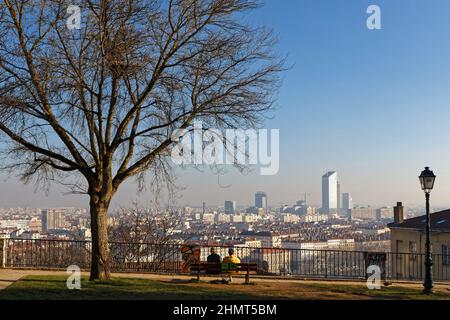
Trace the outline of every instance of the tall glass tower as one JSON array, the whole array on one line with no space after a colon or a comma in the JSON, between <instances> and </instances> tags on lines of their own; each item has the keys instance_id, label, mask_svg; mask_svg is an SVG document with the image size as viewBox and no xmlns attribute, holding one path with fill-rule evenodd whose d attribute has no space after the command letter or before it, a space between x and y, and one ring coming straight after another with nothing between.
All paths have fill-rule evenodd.
<instances>
[{"instance_id":1,"label":"tall glass tower","mask_svg":"<svg viewBox=\"0 0 450 320\"><path fill-rule=\"evenodd\" d=\"M343 193L342 196L342 203L343 201L342 211L343 215L347 217L350 215L350 209L354 208L353 207L353 201L350 193Z\"/></svg>"},{"instance_id":2,"label":"tall glass tower","mask_svg":"<svg viewBox=\"0 0 450 320\"><path fill-rule=\"evenodd\" d=\"M255 193L255 207L258 208L262 208L266 210L267 208L267 194L264 192L260 191Z\"/></svg>"},{"instance_id":3,"label":"tall glass tower","mask_svg":"<svg viewBox=\"0 0 450 320\"><path fill-rule=\"evenodd\" d=\"M224 208L225 214L235 214L236 212L236 202L234 201L225 201L224 204Z\"/></svg>"},{"instance_id":4,"label":"tall glass tower","mask_svg":"<svg viewBox=\"0 0 450 320\"><path fill-rule=\"evenodd\" d=\"M338 177L337 172L331 171L326 173L326 174L322 176L322 212L326 214L336 214L338 211L339 202L338 199L339 195L338 194Z\"/></svg>"}]
</instances>

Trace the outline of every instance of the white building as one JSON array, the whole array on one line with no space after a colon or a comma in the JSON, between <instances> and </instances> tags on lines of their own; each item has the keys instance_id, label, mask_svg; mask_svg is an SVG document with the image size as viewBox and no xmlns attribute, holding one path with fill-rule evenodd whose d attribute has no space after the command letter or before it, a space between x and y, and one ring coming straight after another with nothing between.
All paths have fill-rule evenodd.
<instances>
[{"instance_id":1,"label":"white building","mask_svg":"<svg viewBox=\"0 0 450 320\"><path fill-rule=\"evenodd\" d=\"M28 220L0 220L0 228L18 228L27 229L30 221Z\"/></svg>"},{"instance_id":2,"label":"white building","mask_svg":"<svg viewBox=\"0 0 450 320\"><path fill-rule=\"evenodd\" d=\"M257 215L248 214L243 216L243 222L249 223L253 223L258 221L259 217L258 215Z\"/></svg>"},{"instance_id":3,"label":"white building","mask_svg":"<svg viewBox=\"0 0 450 320\"><path fill-rule=\"evenodd\" d=\"M264 248L281 248L282 244L282 237L271 232L263 232L265 231L256 233L255 238L256 240L260 240L261 242L261 246Z\"/></svg>"},{"instance_id":4,"label":"white building","mask_svg":"<svg viewBox=\"0 0 450 320\"><path fill-rule=\"evenodd\" d=\"M223 214L221 213L216 215L216 223L229 223L231 220L230 216L227 214Z\"/></svg>"},{"instance_id":5,"label":"white building","mask_svg":"<svg viewBox=\"0 0 450 320\"><path fill-rule=\"evenodd\" d=\"M377 209L377 219L379 220L383 220L394 219L394 211L392 207L384 207Z\"/></svg>"},{"instance_id":6,"label":"white building","mask_svg":"<svg viewBox=\"0 0 450 320\"><path fill-rule=\"evenodd\" d=\"M212 213L205 213L202 218L204 219L202 219L205 224L213 224L214 222L214 214Z\"/></svg>"},{"instance_id":7,"label":"white building","mask_svg":"<svg viewBox=\"0 0 450 320\"><path fill-rule=\"evenodd\" d=\"M300 219L300 217L296 215L290 214L286 214L282 216L282 219L284 223L298 223Z\"/></svg>"},{"instance_id":8,"label":"white building","mask_svg":"<svg viewBox=\"0 0 450 320\"><path fill-rule=\"evenodd\" d=\"M310 214L312 215L307 215L300 217L300 221L303 222L307 222L309 223L314 222L318 222L327 221L329 218L330 217L326 214Z\"/></svg>"},{"instance_id":9,"label":"white building","mask_svg":"<svg viewBox=\"0 0 450 320\"><path fill-rule=\"evenodd\" d=\"M233 245L236 247L240 247L255 248L261 248L262 246L261 241L259 240L248 238L250 239L245 239L242 244Z\"/></svg>"},{"instance_id":10,"label":"white building","mask_svg":"<svg viewBox=\"0 0 450 320\"><path fill-rule=\"evenodd\" d=\"M243 220L243 216L241 215L233 215L232 218L232 222L235 223L240 223L244 222Z\"/></svg>"},{"instance_id":11,"label":"white building","mask_svg":"<svg viewBox=\"0 0 450 320\"><path fill-rule=\"evenodd\" d=\"M353 221L353 219L360 220L373 220L373 221L377 220L377 212L375 208L369 207L357 207L350 209L350 216Z\"/></svg>"},{"instance_id":12,"label":"white building","mask_svg":"<svg viewBox=\"0 0 450 320\"><path fill-rule=\"evenodd\" d=\"M322 212L326 214L336 214L338 210L338 177L337 172L331 171L326 173L326 174L322 176Z\"/></svg>"}]
</instances>

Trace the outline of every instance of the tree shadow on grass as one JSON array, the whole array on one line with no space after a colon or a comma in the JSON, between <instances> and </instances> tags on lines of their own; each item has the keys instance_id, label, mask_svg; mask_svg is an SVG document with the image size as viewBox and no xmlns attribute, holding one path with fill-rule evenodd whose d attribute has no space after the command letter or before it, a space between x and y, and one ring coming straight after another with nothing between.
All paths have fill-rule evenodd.
<instances>
[{"instance_id":1,"label":"tree shadow on grass","mask_svg":"<svg viewBox=\"0 0 450 320\"><path fill-rule=\"evenodd\" d=\"M66 277L40 277L35 276L24 278L0 293L0 299L25 300L141 300L178 300L193 299L191 300L211 299L215 300L222 299L256 299L261 298L259 295L246 292L236 292L224 290L225 286L219 285L212 287L197 286L182 279L183 283L179 281L160 281L141 279L118 278L107 281L89 282L87 278L82 278L81 290L70 290L66 288Z\"/></svg>"}]
</instances>

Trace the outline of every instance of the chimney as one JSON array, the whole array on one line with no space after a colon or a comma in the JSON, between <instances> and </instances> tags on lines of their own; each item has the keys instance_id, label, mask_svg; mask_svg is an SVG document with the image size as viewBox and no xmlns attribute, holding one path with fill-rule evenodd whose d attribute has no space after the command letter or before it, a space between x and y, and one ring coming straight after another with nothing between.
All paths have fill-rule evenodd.
<instances>
[{"instance_id":1,"label":"chimney","mask_svg":"<svg viewBox=\"0 0 450 320\"><path fill-rule=\"evenodd\" d=\"M394 223L398 224L403 222L404 220L404 208L402 204L402 202L397 202L397 206L394 207Z\"/></svg>"}]
</instances>

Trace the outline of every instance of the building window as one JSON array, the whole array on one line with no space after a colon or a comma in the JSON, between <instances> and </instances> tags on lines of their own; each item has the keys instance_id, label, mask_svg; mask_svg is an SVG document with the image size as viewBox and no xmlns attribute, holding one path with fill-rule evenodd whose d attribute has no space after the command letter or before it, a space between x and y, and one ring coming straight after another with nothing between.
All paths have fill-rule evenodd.
<instances>
[{"instance_id":1,"label":"building window","mask_svg":"<svg viewBox=\"0 0 450 320\"><path fill-rule=\"evenodd\" d=\"M417 258L417 243L414 241L410 241L409 244L409 246L410 260L415 261Z\"/></svg>"},{"instance_id":2,"label":"building window","mask_svg":"<svg viewBox=\"0 0 450 320\"><path fill-rule=\"evenodd\" d=\"M403 241L401 240L396 240L396 258L400 260L401 258L402 260L402 256L401 251Z\"/></svg>"},{"instance_id":3,"label":"building window","mask_svg":"<svg viewBox=\"0 0 450 320\"><path fill-rule=\"evenodd\" d=\"M448 245L442 245L442 261L443 265L448 266L450 266L450 246Z\"/></svg>"}]
</instances>

